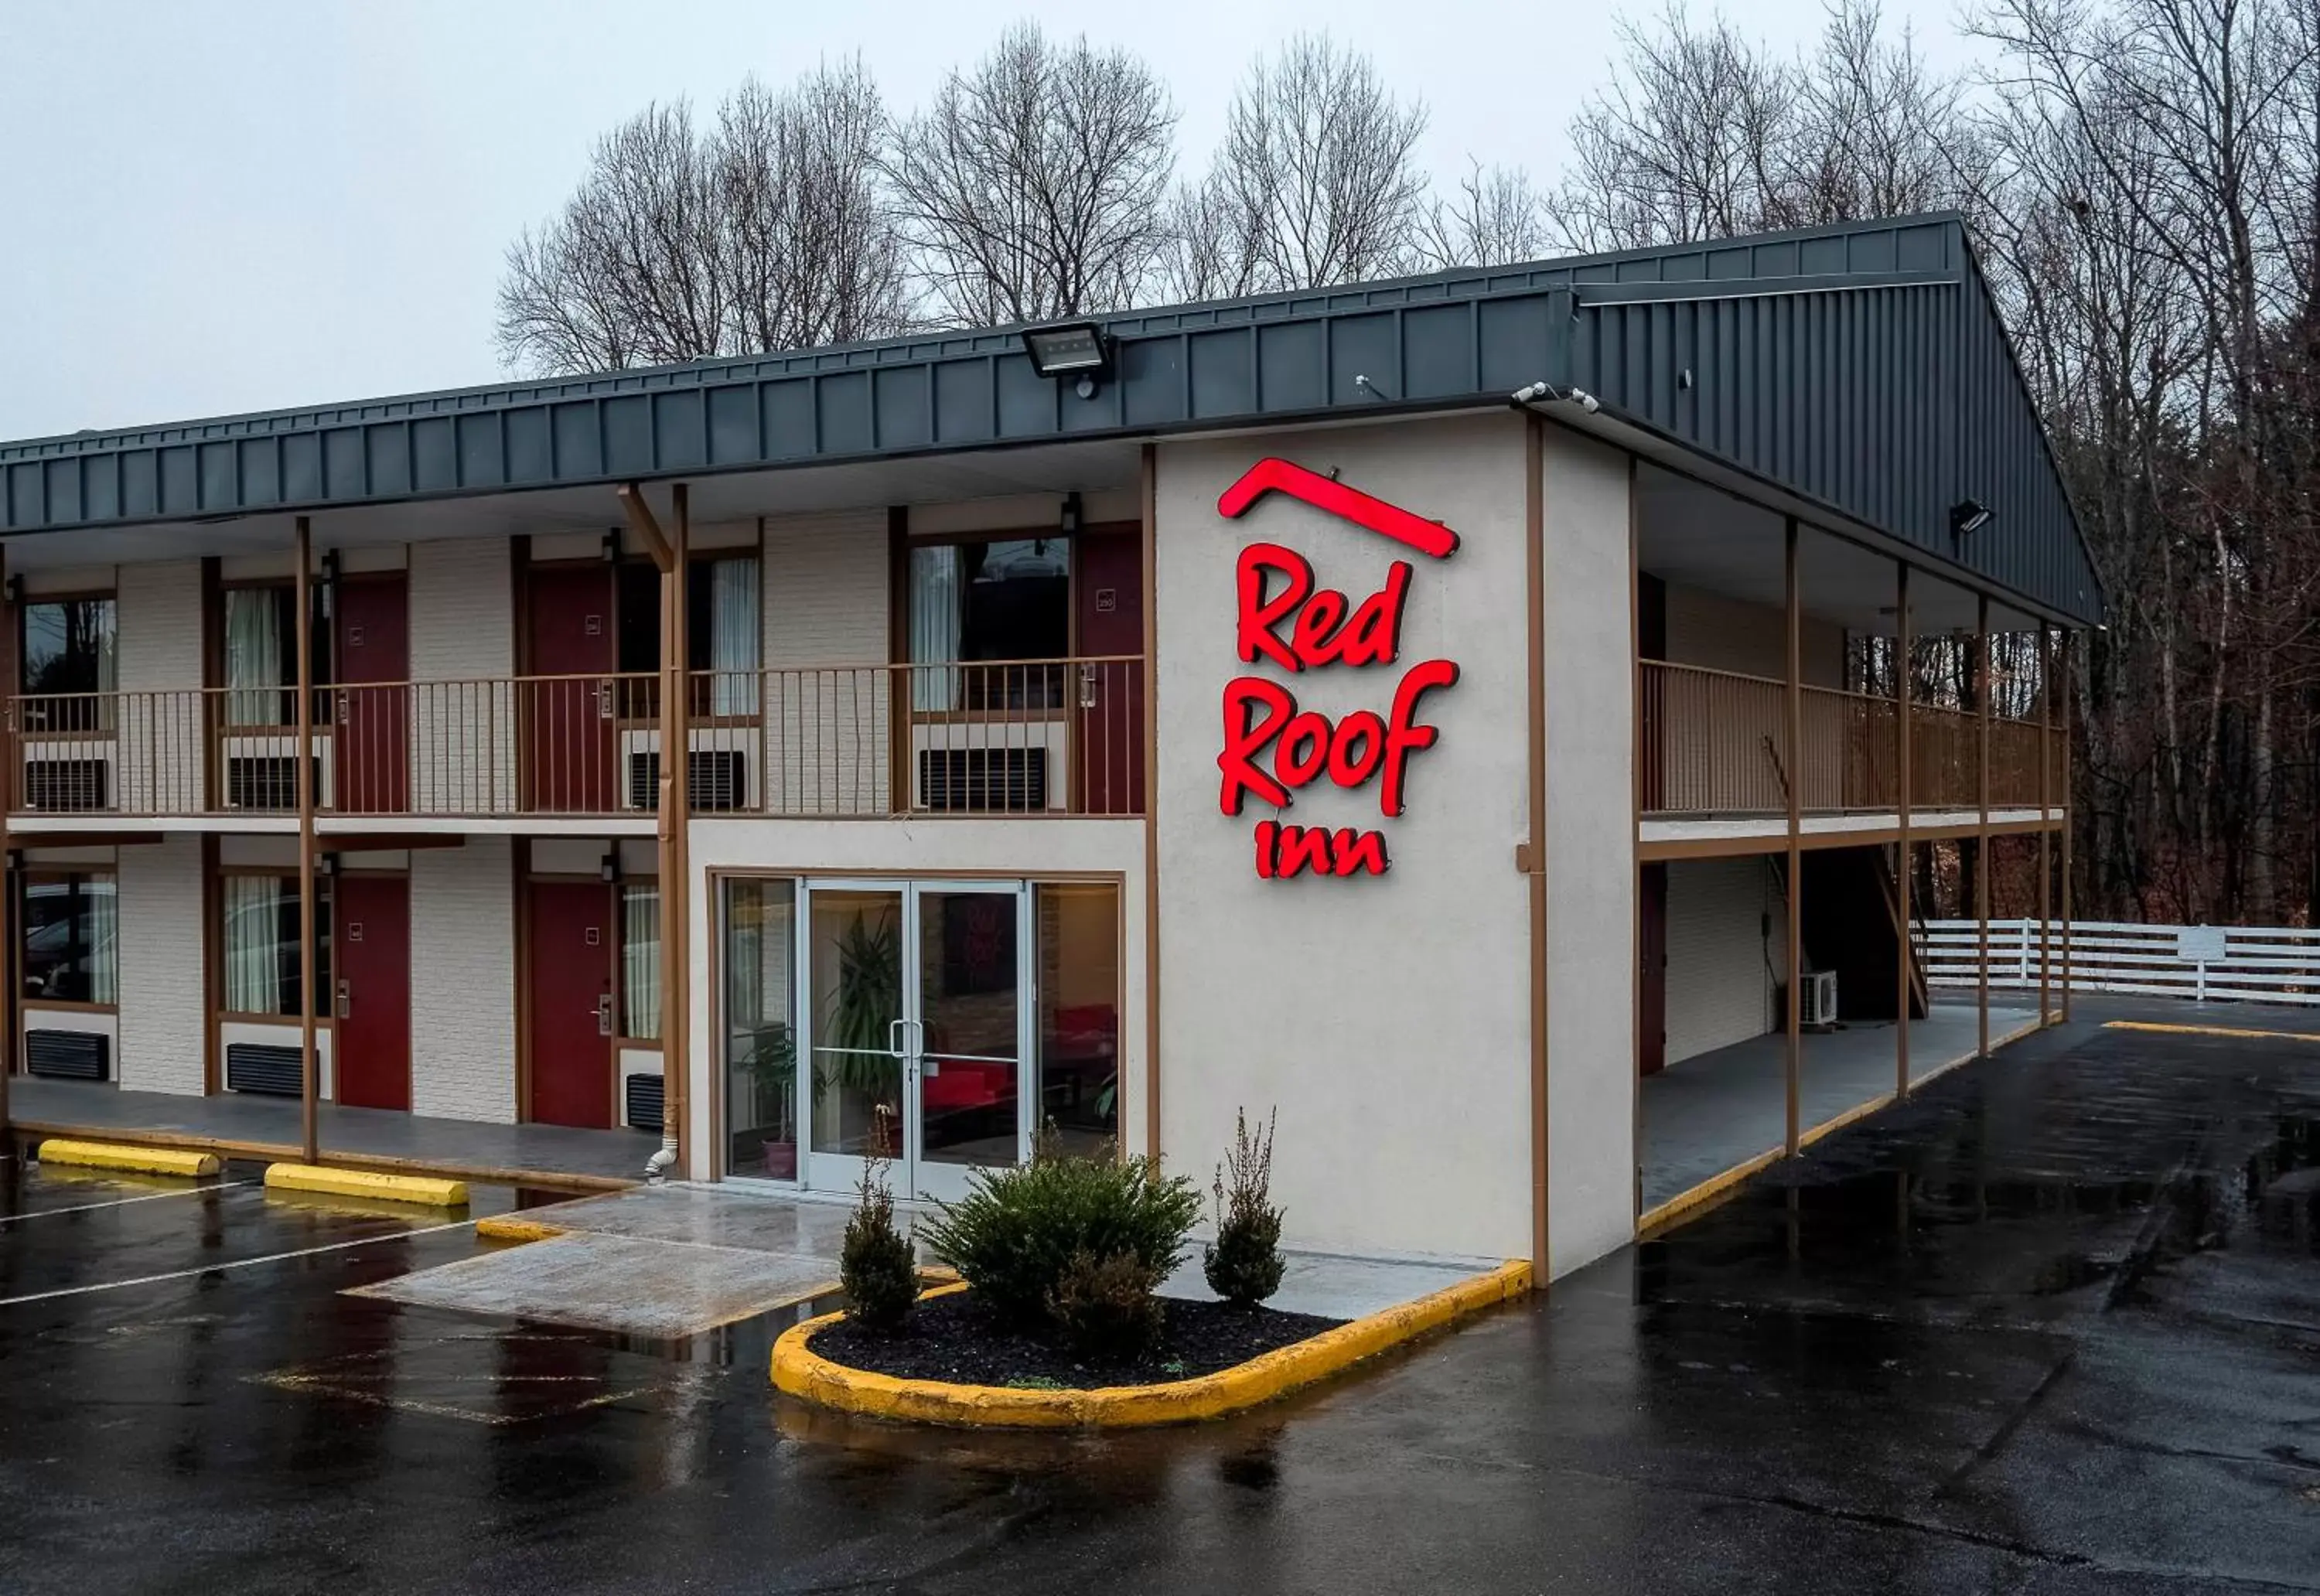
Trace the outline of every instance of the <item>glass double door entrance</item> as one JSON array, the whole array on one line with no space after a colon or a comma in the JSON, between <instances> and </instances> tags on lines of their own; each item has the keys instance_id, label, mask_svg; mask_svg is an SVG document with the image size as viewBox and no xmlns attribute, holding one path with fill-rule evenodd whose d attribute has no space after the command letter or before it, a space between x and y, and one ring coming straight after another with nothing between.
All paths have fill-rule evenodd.
<instances>
[{"instance_id":1,"label":"glass double door entrance","mask_svg":"<svg viewBox=\"0 0 2320 1596\"><path fill-rule=\"evenodd\" d=\"M806 1128L802 1178L808 1186L832 1191L854 1187L871 1157L890 1159L889 1180L897 1197L954 1198L964 1193L973 1168L1012 1165L1027 1158L1033 1128L1034 970L1028 889L1022 882L860 882L817 880L804 883L799 1026Z\"/></svg>"}]
</instances>

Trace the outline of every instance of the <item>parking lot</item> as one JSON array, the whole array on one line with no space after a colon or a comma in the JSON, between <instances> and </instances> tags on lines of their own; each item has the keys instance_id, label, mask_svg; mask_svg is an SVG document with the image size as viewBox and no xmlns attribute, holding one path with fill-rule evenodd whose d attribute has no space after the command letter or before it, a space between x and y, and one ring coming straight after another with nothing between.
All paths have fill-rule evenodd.
<instances>
[{"instance_id":1,"label":"parking lot","mask_svg":"<svg viewBox=\"0 0 2320 1596\"><path fill-rule=\"evenodd\" d=\"M1904 1106L1839 1134L1690 1225L1336 1386L1218 1425L1101 1439L916 1431L815 1415L770 1393L765 1359L777 1325L762 1317L672 1343L477 1316L345 1293L481 1249L470 1223L268 1198L249 1165L206 1183L105 1180L8 1162L0 1186L0 1584L8 1591L2145 1591L2320 1589L2320 1040L2106 1029L2084 1019L1944 1077ZM2172 1019L2261 1030L2320 1031L2304 1017L2228 1010ZM510 1207L513 1193L478 1190L475 1213Z\"/></svg>"}]
</instances>

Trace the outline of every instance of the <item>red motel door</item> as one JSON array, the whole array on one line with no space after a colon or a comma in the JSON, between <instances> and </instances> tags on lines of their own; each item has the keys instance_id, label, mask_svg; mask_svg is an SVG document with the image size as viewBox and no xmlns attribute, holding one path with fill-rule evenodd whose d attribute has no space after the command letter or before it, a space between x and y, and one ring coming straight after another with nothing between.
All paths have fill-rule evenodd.
<instances>
[{"instance_id":1,"label":"red motel door","mask_svg":"<svg viewBox=\"0 0 2320 1596\"><path fill-rule=\"evenodd\" d=\"M1144 793L1144 683L1141 664L1128 661L1076 667L1065 690L1073 695L1076 775L1083 812L1093 815L1125 815L1141 812ZM1140 655L1144 646L1141 549L1138 531L1134 529L1085 531L1075 541L1078 655L1095 659Z\"/></svg>"},{"instance_id":2,"label":"red motel door","mask_svg":"<svg viewBox=\"0 0 2320 1596\"><path fill-rule=\"evenodd\" d=\"M595 882L539 882L530 884L530 1081L529 1118L538 1122L609 1129L614 1123L612 1027L613 945L612 889Z\"/></svg>"},{"instance_id":3,"label":"red motel door","mask_svg":"<svg viewBox=\"0 0 2320 1596\"><path fill-rule=\"evenodd\" d=\"M334 745L335 774L332 807L340 813L394 814L408 810L408 679L407 581L402 573L345 578L335 592L339 691Z\"/></svg>"},{"instance_id":4,"label":"red motel door","mask_svg":"<svg viewBox=\"0 0 2320 1596\"><path fill-rule=\"evenodd\" d=\"M615 724L612 712L616 648L612 569L606 564L535 567L528 579L529 669L520 712L526 727L524 786L531 809L547 813L605 813L615 808Z\"/></svg>"},{"instance_id":5,"label":"red motel door","mask_svg":"<svg viewBox=\"0 0 2320 1596\"><path fill-rule=\"evenodd\" d=\"M399 875L342 875L333 884L334 975L332 1045L338 1102L342 1105L405 1111L411 1107L410 900L408 877Z\"/></svg>"}]
</instances>

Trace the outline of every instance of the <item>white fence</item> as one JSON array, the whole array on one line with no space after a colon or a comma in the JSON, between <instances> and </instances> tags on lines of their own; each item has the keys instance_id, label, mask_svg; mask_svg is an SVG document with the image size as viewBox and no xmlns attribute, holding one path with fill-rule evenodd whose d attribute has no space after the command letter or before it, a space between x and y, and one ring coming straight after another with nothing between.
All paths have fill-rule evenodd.
<instances>
[{"instance_id":1,"label":"white fence","mask_svg":"<svg viewBox=\"0 0 2320 1596\"><path fill-rule=\"evenodd\" d=\"M2320 929L2192 926L2071 921L2067 973L2064 965L2064 925L2055 920L2044 939L2048 977L2058 993L2066 975L2072 990L2205 1000L2225 999L2320 1005ZM1940 920L1925 922L1922 951L1928 982L1936 987L1974 987L1980 975L1978 920ZM2033 918L1989 921L1989 976L1992 988L2035 988L2041 984L2042 923Z\"/></svg>"}]
</instances>

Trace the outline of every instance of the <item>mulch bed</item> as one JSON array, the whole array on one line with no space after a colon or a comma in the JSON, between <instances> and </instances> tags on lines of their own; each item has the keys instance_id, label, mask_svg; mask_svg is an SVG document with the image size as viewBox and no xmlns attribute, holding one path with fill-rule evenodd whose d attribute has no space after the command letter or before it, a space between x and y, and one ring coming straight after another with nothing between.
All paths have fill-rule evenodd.
<instances>
[{"instance_id":1,"label":"mulch bed","mask_svg":"<svg viewBox=\"0 0 2320 1596\"><path fill-rule=\"evenodd\" d=\"M1075 1389L1162 1383L1214 1373L1332 1328L1343 1320L1259 1307L1251 1311L1219 1301L1164 1301L1164 1331L1152 1347L1130 1359L1093 1362L1050 1340L1024 1334L998 1321L968 1292L955 1292L919 1302L901 1333L884 1336L845 1320L814 1333L810 1347L817 1356L847 1367L897 1377L970 1384L1055 1386Z\"/></svg>"}]
</instances>

